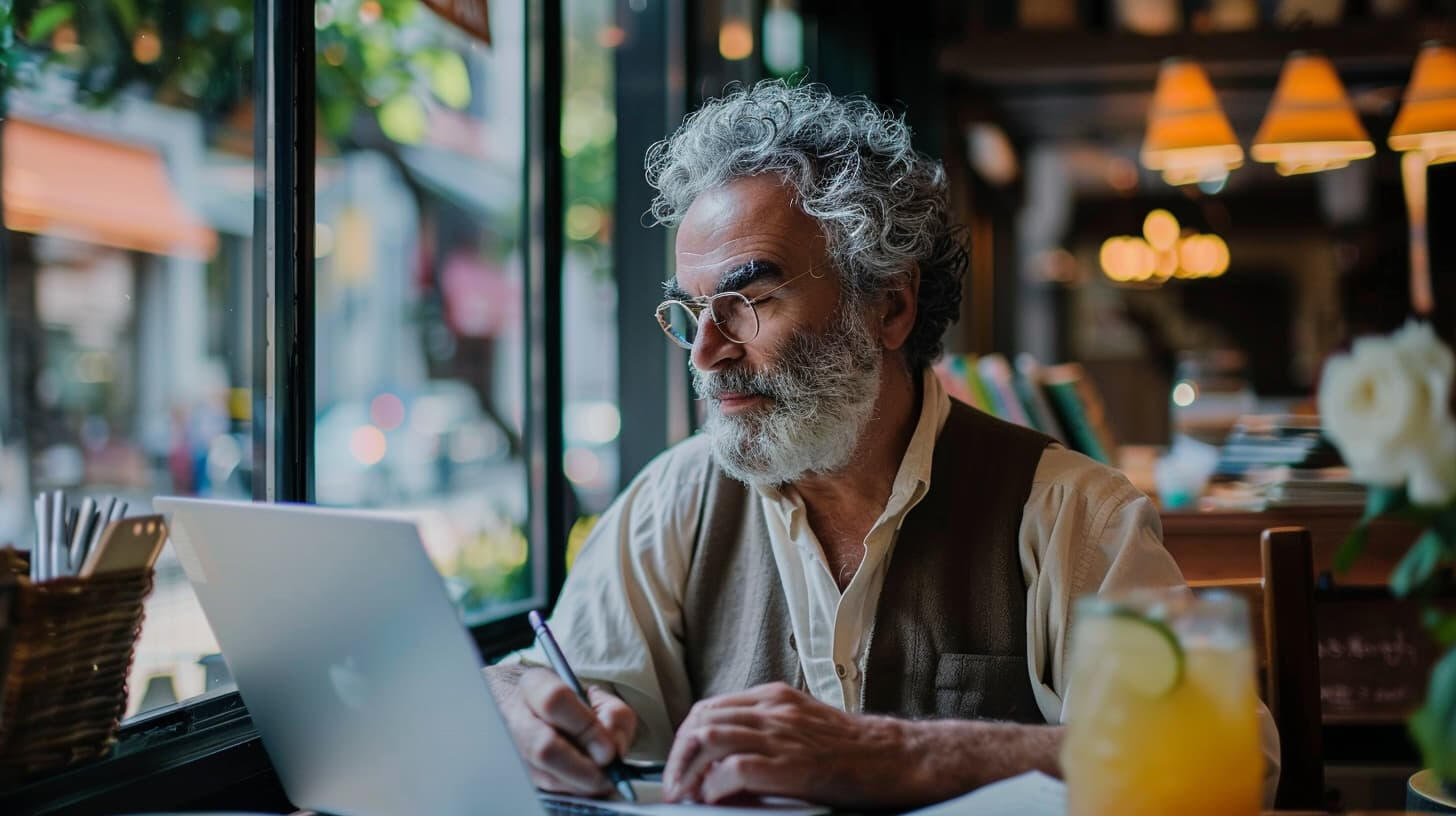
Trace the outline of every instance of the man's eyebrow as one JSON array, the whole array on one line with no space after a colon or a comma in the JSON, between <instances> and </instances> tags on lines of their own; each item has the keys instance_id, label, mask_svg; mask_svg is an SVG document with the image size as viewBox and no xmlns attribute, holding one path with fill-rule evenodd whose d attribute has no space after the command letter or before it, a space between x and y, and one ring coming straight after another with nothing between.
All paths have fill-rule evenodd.
<instances>
[{"instance_id":1,"label":"man's eyebrow","mask_svg":"<svg viewBox=\"0 0 1456 816\"><path fill-rule=\"evenodd\" d=\"M759 280L783 278L785 273L778 264L772 261L754 259L724 274L720 279L717 286L717 293L740 290Z\"/></svg>"},{"instance_id":2,"label":"man's eyebrow","mask_svg":"<svg viewBox=\"0 0 1456 816\"><path fill-rule=\"evenodd\" d=\"M784 278L784 272L778 264L772 261L755 259L747 262L725 273L719 280L716 287L716 293L740 290L759 280L780 278ZM670 300L692 300L695 296L683 289L675 277L663 284L665 297Z\"/></svg>"},{"instance_id":3,"label":"man's eyebrow","mask_svg":"<svg viewBox=\"0 0 1456 816\"><path fill-rule=\"evenodd\" d=\"M663 284L664 296L669 300L680 300L685 301L693 299L693 296L681 287L675 277Z\"/></svg>"}]
</instances>

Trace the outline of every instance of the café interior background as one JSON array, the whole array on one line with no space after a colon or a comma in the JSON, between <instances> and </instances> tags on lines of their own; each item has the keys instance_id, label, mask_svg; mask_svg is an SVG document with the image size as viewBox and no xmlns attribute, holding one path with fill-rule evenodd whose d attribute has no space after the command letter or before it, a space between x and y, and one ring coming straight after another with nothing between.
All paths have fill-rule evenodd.
<instances>
[{"instance_id":1,"label":"caf\u00e9 interior background","mask_svg":"<svg viewBox=\"0 0 1456 816\"><path fill-rule=\"evenodd\" d=\"M560 353L561 460L548 463L569 485L570 545L650 456L694 426L684 354L664 346L650 322L655 282L670 274L667 230L645 231L641 153L699 102L734 82L781 75L866 95L906 115L923 150L944 158L973 249L962 319L947 338L950 352L1081 364L1101 395L1122 465L1142 488L1157 491L1153 462L1180 435L1219 446L1240 416L1308 413L1322 362L1358 334L1395 329L1411 314L1409 213L1400 156L1385 143L1423 41L1449 35L1454 5L1446 0L1069 0L897 3L730 0L654 8L661 0L565 0L562 7ZM256 245L258 118L255 4L242 0L50 4L33 18L3 104L5 250L0 256L0 543L32 536L31 497L41 490L116 494L141 510L159 493L242 499L262 496L256 446L261 346ZM406 510L421 518L428 547L467 623L488 621L532 597L548 543L531 539L527 223L528 37L523 3L490 2L488 44L452 26L415 0L327 0L313 4L318 96L314 211L313 492L318 504ZM1341 168L1287 176L1247 155L1290 52L1314 47L1328 56L1374 152ZM227 672L179 564L165 552L134 661L129 716L228 686ZM1140 157L1162 59L1182 55L1201 66L1245 155L1241 167L1174 186ZM1128 273L1108 258L1108 239L1142 235L1148 214L1161 208L1190 234L1217 236L1227 255L1216 274ZM1456 166L1432 164L1426 178L1435 328L1450 342L1456 305L1451 224ZM651 49L677 48L665 75L623 57L646 38ZM1257 505L1259 494L1232 484L1201 498L1230 507ZM643 93L671 97L660 122L623 105ZM666 19L689 34L676 42L643 22Z\"/></svg>"}]
</instances>

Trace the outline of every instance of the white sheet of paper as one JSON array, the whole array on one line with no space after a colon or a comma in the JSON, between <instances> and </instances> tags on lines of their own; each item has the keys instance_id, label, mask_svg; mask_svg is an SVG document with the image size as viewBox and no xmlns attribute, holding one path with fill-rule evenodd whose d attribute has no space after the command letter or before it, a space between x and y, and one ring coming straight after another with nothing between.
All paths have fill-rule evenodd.
<instances>
[{"instance_id":1,"label":"white sheet of paper","mask_svg":"<svg viewBox=\"0 0 1456 816\"><path fill-rule=\"evenodd\" d=\"M662 788L659 782L633 780L633 787L639 798L637 803L599 800L549 794L548 799L587 804L625 814L637 814L641 816L664 816L694 814L710 814L714 816L763 816L768 813L777 816L818 816L831 813L829 808L814 805L797 800L781 799L767 799L761 806L722 806L698 804L667 804L662 802Z\"/></svg>"},{"instance_id":2,"label":"white sheet of paper","mask_svg":"<svg viewBox=\"0 0 1456 816\"><path fill-rule=\"evenodd\" d=\"M1033 771L988 785L970 793L929 807L914 811L906 816L1064 816L1067 809L1066 784L1043 773Z\"/></svg>"}]
</instances>

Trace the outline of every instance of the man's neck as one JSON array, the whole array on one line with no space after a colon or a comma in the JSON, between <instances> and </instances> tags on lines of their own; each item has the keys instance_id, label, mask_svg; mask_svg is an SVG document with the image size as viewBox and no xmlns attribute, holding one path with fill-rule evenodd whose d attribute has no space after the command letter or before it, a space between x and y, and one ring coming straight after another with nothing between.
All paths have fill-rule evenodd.
<instances>
[{"instance_id":1,"label":"man's neck","mask_svg":"<svg viewBox=\"0 0 1456 816\"><path fill-rule=\"evenodd\" d=\"M886 359L874 418L867 426L849 466L834 474L812 475L792 484L805 503L810 524L831 560L835 560L834 549L860 544L887 504L898 472L919 420L923 395L919 372L911 372L898 360Z\"/></svg>"}]
</instances>

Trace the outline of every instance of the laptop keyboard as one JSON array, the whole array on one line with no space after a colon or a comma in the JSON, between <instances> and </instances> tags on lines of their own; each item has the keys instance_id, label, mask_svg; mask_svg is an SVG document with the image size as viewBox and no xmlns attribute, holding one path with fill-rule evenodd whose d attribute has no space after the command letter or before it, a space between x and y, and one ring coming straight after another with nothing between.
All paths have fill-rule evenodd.
<instances>
[{"instance_id":1,"label":"laptop keyboard","mask_svg":"<svg viewBox=\"0 0 1456 816\"><path fill-rule=\"evenodd\" d=\"M620 811L583 803L564 801L548 798L542 798L542 803L547 813L553 816L618 816Z\"/></svg>"}]
</instances>

